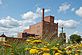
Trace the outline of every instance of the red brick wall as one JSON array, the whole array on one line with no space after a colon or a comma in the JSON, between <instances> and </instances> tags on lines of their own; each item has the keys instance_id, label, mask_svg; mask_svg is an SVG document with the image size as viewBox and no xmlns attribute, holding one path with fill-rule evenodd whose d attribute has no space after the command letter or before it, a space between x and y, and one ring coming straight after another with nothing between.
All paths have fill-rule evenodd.
<instances>
[{"instance_id":1,"label":"red brick wall","mask_svg":"<svg viewBox=\"0 0 82 55\"><path fill-rule=\"evenodd\" d=\"M45 37L45 34L47 38L47 35L51 34L55 32L57 33L53 36L59 35L58 34L58 25L55 23L44 22L44 29L42 30L44 30L43 34ZM54 26L54 24L55 24L55 25Z\"/></svg>"},{"instance_id":2,"label":"red brick wall","mask_svg":"<svg viewBox=\"0 0 82 55\"><path fill-rule=\"evenodd\" d=\"M30 26L30 31L32 34L41 35L42 35L42 22L41 22L39 23L38 23L34 25Z\"/></svg>"},{"instance_id":3,"label":"red brick wall","mask_svg":"<svg viewBox=\"0 0 82 55\"><path fill-rule=\"evenodd\" d=\"M22 32L25 33L30 33L30 29L26 29Z\"/></svg>"},{"instance_id":4,"label":"red brick wall","mask_svg":"<svg viewBox=\"0 0 82 55\"><path fill-rule=\"evenodd\" d=\"M52 33L57 32L53 35L56 36L58 35L58 24L56 23L54 23L54 17L52 16L48 16L44 18L44 22L43 29L43 37L51 36Z\"/></svg>"},{"instance_id":5,"label":"red brick wall","mask_svg":"<svg viewBox=\"0 0 82 55\"><path fill-rule=\"evenodd\" d=\"M26 30L24 30L24 32L28 32L27 33L39 35L43 37L47 37L44 35L49 35L49 33L51 33L56 32L55 36L58 35L58 24L56 23L54 23L54 17L52 16L46 16L45 18L44 16L44 21L38 23L30 26L30 28Z\"/></svg>"},{"instance_id":6,"label":"red brick wall","mask_svg":"<svg viewBox=\"0 0 82 55\"><path fill-rule=\"evenodd\" d=\"M44 21L49 22L55 23L54 22L54 17L52 16L46 16L45 18L44 16Z\"/></svg>"}]
</instances>

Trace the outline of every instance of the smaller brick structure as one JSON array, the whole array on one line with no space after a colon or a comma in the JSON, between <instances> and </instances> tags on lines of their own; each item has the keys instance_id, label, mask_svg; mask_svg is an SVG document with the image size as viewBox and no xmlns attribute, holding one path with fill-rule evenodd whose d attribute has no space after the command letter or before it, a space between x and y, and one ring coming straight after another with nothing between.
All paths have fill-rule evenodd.
<instances>
[{"instance_id":1,"label":"smaller brick structure","mask_svg":"<svg viewBox=\"0 0 82 55\"><path fill-rule=\"evenodd\" d=\"M59 36L60 39L61 37L64 41L65 43L66 41L66 33L60 33Z\"/></svg>"},{"instance_id":2,"label":"smaller brick structure","mask_svg":"<svg viewBox=\"0 0 82 55\"><path fill-rule=\"evenodd\" d=\"M4 34L3 33L0 37L0 42L5 41L11 41L9 42L16 41L24 41L26 40L22 38L12 37L8 37Z\"/></svg>"}]
</instances>

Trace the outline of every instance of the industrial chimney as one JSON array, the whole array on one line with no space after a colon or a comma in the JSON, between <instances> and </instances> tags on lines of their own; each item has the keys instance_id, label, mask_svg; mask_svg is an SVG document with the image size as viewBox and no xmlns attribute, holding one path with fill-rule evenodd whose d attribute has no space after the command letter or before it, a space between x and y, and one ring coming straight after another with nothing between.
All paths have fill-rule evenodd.
<instances>
[{"instance_id":1,"label":"industrial chimney","mask_svg":"<svg viewBox=\"0 0 82 55\"><path fill-rule=\"evenodd\" d=\"M44 7L42 10L42 21L44 21Z\"/></svg>"}]
</instances>

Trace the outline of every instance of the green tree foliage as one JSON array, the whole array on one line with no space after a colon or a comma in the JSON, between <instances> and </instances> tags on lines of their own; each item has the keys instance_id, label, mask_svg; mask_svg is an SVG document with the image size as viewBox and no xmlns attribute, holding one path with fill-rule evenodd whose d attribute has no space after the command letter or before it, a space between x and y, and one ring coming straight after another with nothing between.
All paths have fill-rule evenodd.
<instances>
[{"instance_id":1,"label":"green tree foliage","mask_svg":"<svg viewBox=\"0 0 82 55\"><path fill-rule=\"evenodd\" d=\"M73 43L77 42L78 44L81 40L81 36L76 34L72 34L70 37L70 39Z\"/></svg>"}]
</instances>

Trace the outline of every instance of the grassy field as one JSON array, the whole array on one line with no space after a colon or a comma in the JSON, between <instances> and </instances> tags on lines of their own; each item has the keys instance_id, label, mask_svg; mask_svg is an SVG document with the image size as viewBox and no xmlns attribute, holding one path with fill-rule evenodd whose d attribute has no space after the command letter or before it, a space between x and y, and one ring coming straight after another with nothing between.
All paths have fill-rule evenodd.
<instances>
[{"instance_id":1,"label":"grassy field","mask_svg":"<svg viewBox=\"0 0 82 55\"><path fill-rule=\"evenodd\" d=\"M48 41L44 40L39 40L32 37L29 38L29 39L25 41L21 41L15 40L11 42L12 41L8 41L0 42L0 55L82 55L82 44L81 43L77 44L79 43L67 43L63 42L60 38L60 40L56 39Z\"/></svg>"}]
</instances>

